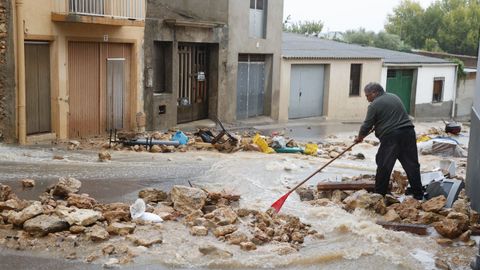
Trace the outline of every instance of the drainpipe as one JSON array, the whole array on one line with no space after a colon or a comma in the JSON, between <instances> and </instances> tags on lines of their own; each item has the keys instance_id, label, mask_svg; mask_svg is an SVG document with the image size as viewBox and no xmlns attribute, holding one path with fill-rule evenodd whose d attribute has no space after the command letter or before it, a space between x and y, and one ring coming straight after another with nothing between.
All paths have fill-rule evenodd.
<instances>
[{"instance_id":1,"label":"drainpipe","mask_svg":"<svg viewBox=\"0 0 480 270\"><path fill-rule=\"evenodd\" d=\"M18 90L17 102L18 124L18 136L19 144L24 145L26 144L26 110L25 106L26 102L25 72L25 61L24 38L24 21L23 4L23 0L16 0L16 27L17 41L16 39L17 47L16 45L17 53L17 72L18 76L17 80Z\"/></svg>"},{"instance_id":2,"label":"drainpipe","mask_svg":"<svg viewBox=\"0 0 480 270\"><path fill-rule=\"evenodd\" d=\"M454 92L452 108L451 117L453 120L455 116L456 103L456 99L458 92L457 82L458 78L457 79L458 71L458 65L455 65L454 85L455 89Z\"/></svg>"}]
</instances>

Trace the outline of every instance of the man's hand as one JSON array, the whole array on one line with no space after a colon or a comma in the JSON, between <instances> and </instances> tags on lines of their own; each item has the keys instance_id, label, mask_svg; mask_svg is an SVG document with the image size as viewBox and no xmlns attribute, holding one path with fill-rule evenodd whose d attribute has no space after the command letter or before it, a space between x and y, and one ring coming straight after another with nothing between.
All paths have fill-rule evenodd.
<instances>
[{"instance_id":1,"label":"man's hand","mask_svg":"<svg viewBox=\"0 0 480 270\"><path fill-rule=\"evenodd\" d=\"M355 139L354 141L355 143L359 143L363 142L363 140L365 136L358 135Z\"/></svg>"}]
</instances>

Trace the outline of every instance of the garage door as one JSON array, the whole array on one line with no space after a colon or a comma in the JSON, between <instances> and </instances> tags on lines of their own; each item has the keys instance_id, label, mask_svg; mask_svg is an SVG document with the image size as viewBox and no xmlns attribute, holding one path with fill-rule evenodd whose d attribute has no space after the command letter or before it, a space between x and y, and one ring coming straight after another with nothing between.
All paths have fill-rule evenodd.
<instances>
[{"instance_id":1,"label":"garage door","mask_svg":"<svg viewBox=\"0 0 480 270\"><path fill-rule=\"evenodd\" d=\"M308 117L321 116L323 112L324 79L324 65L292 65L291 70L290 98L289 109L289 118L303 118Z\"/></svg>"},{"instance_id":2,"label":"garage door","mask_svg":"<svg viewBox=\"0 0 480 270\"><path fill-rule=\"evenodd\" d=\"M82 137L102 134L111 129L129 128L130 119L128 114L130 106L129 102L130 90L129 86L130 68L130 44L83 42L70 42L68 55L69 105L69 120L68 125L69 137Z\"/></svg>"}]
</instances>

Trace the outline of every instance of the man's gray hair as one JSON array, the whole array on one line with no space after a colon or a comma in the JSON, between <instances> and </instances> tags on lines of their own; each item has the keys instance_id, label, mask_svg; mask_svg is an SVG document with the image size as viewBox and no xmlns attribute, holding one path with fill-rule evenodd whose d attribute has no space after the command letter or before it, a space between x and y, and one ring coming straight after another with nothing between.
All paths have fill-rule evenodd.
<instances>
[{"instance_id":1,"label":"man's gray hair","mask_svg":"<svg viewBox=\"0 0 480 270\"><path fill-rule=\"evenodd\" d=\"M379 83L371 82L367 84L364 89L365 93L369 93L376 92L381 94L385 92L383 88Z\"/></svg>"}]
</instances>

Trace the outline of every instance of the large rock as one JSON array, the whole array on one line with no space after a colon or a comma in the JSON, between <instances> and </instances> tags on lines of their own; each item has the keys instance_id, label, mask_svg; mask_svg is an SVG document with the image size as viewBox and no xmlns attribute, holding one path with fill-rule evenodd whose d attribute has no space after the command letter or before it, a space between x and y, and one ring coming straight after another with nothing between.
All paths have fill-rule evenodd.
<instances>
[{"instance_id":1,"label":"large rock","mask_svg":"<svg viewBox=\"0 0 480 270\"><path fill-rule=\"evenodd\" d=\"M88 229L87 234L87 238L88 236L90 240L95 241L101 241L106 240L109 238L109 234L105 228L99 225L95 225Z\"/></svg>"},{"instance_id":2,"label":"large rock","mask_svg":"<svg viewBox=\"0 0 480 270\"><path fill-rule=\"evenodd\" d=\"M89 197L88 195L84 194L79 195L79 194L70 193L68 198L67 201L68 206L74 206L78 208L91 209L97 204L97 201L93 198Z\"/></svg>"},{"instance_id":3,"label":"large rock","mask_svg":"<svg viewBox=\"0 0 480 270\"><path fill-rule=\"evenodd\" d=\"M25 203L17 199L9 199L9 200L2 202L4 201L0 201L0 211L7 210L12 210L19 211L25 207L26 206Z\"/></svg>"},{"instance_id":4,"label":"large rock","mask_svg":"<svg viewBox=\"0 0 480 270\"><path fill-rule=\"evenodd\" d=\"M136 225L132 223L124 223L114 222L107 227L107 232L108 230L109 234L118 235L127 235L133 233L133 232L135 229Z\"/></svg>"},{"instance_id":5,"label":"large rock","mask_svg":"<svg viewBox=\"0 0 480 270\"><path fill-rule=\"evenodd\" d=\"M138 195L140 199L141 197L145 202L146 203L155 202L159 202L167 200L168 196L169 195L165 192L161 190L150 188L149 189L145 189L140 191Z\"/></svg>"},{"instance_id":6,"label":"large rock","mask_svg":"<svg viewBox=\"0 0 480 270\"><path fill-rule=\"evenodd\" d=\"M421 204L421 207L424 211L429 212L437 212L441 210L445 205L446 204L446 200L445 196L441 195L433 198Z\"/></svg>"},{"instance_id":7,"label":"large rock","mask_svg":"<svg viewBox=\"0 0 480 270\"><path fill-rule=\"evenodd\" d=\"M441 235L448 238L452 239L456 238L462 234L461 223L459 220L451 219L446 219L441 222L437 222L433 224L437 232Z\"/></svg>"},{"instance_id":8,"label":"large rock","mask_svg":"<svg viewBox=\"0 0 480 270\"><path fill-rule=\"evenodd\" d=\"M457 212L470 216L470 210L469 203L464 199L458 199L453 203L452 208L455 212Z\"/></svg>"},{"instance_id":9,"label":"large rock","mask_svg":"<svg viewBox=\"0 0 480 270\"><path fill-rule=\"evenodd\" d=\"M199 252L203 254L203 255L217 257L222 258L226 258L231 257L234 255L232 253L221 249L212 245L207 245L199 247Z\"/></svg>"},{"instance_id":10,"label":"large rock","mask_svg":"<svg viewBox=\"0 0 480 270\"><path fill-rule=\"evenodd\" d=\"M13 195L11 187L7 185L0 184L0 202L7 201L5 200L11 199L12 194Z\"/></svg>"},{"instance_id":11,"label":"large rock","mask_svg":"<svg viewBox=\"0 0 480 270\"><path fill-rule=\"evenodd\" d=\"M35 202L35 203L31 205L19 212L15 214L12 218L11 223L18 226L21 226L25 221L41 214L43 214L43 209L40 203L41 202Z\"/></svg>"},{"instance_id":12,"label":"large rock","mask_svg":"<svg viewBox=\"0 0 480 270\"><path fill-rule=\"evenodd\" d=\"M235 223L238 217L236 213L229 207L222 207L217 209L210 213L210 215L213 215L213 221L218 224L226 225Z\"/></svg>"},{"instance_id":13,"label":"large rock","mask_svg":"<svg viewBox=\"0 0 480 270\"><path fill-rule=\"evenodd\" d=\"M69 193L77 193L81 187L81 182L78 180L74 178L68 177L70 178L65 178L61 177L56 185L52 188L51 193L53 195L65 198L67 197Z\"/></svg>"},{"instance_id":14,"label":"large rock","mask_svg":"<svg viewBox=\"0 0 480 270\"><path fill-rule=\"evenodd\" d=\"M24 222L23 227L24 230L35 236L43 236L47 234L62 231L68 229L69 225L67 222L54 215L41 215L36 217L35 217Z\"/></svg>"},{"instance_id":15,"label":"large rock","mask_svg":"<svg viewBox=\"0 0 480 270\"><path fill-rule=\"evenodd\" d=\"M216 237L224 236L228 234L232 233L238 229L236 225L227 225L225 226L220 226L216 228L215 229L213 232Z\"/></svg>"},{"instance_id":16,"label":"large rock","mask_svg":"<svg viewBox=\"0 0 480 270\"><path fill-rule=\"evenodd\" d=\"M76 210L70 213L66 214L65 219L70 225L88 226L94 223L98 220L102 218L102 214L100 212L89 209L76 209Z\"/></svg>"},{"instance_id":17,"label":"large rock","mask_svg":"<svg viewBox=\"0 0 480 270\"><path fill-rule=\"evenodd\" d=\"M135 230L134 234L127 236L127 238L135 244L137 245L144 246L148 247L154 244L162 243L163 239L162 235L158 230L144 228Z\"/></svg>"},{"instance_id":18,"label":"large rock","mask_svg":"<svg viewBox=\"0 0 480 270\"><path fill-rule=\"evenodd\" d=\"M208 195L202 190L197 188L193 188L184 186L174 186L171 192L171 198L174 204L174 209L184 214L188 214L193 211L202 209L205 204L206 199Z\"/></svg>"}]
</instances>

